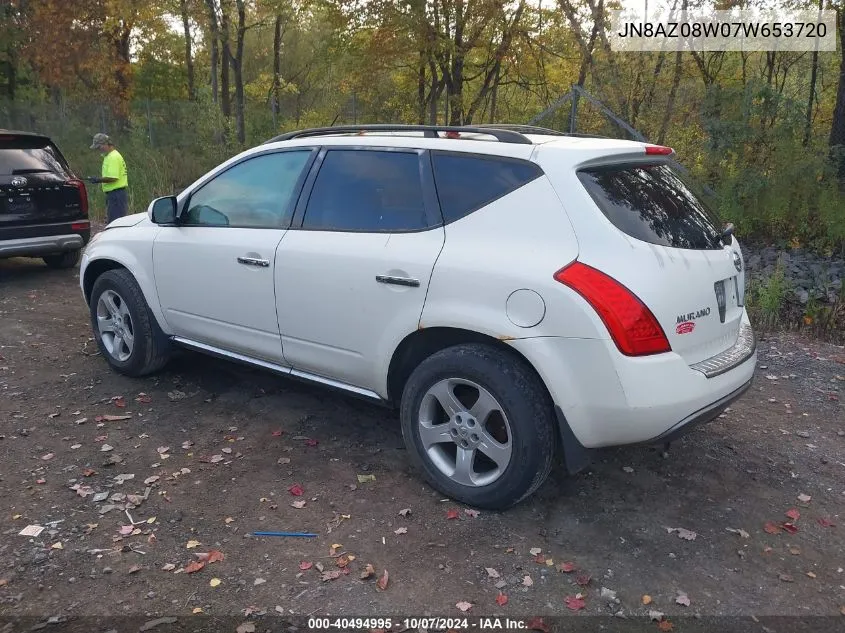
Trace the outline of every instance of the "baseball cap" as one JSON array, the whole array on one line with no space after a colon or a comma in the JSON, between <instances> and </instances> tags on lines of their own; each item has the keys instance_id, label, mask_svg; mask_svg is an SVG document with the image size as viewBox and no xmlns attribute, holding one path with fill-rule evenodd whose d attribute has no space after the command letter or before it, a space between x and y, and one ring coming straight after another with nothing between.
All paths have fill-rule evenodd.
<instances>
[{"instance_id":1,"label":"baseball cap","mask_svg":"<svg viewBox=\"0 0 845 633\"><path fill-rule=\"evenodd\" d=\"M98 133L94 135L92 144L90 149L96 149L101 146L107 144L111 144L110 137L106 134L102 133Z\"/></svg>"}]
</instances>

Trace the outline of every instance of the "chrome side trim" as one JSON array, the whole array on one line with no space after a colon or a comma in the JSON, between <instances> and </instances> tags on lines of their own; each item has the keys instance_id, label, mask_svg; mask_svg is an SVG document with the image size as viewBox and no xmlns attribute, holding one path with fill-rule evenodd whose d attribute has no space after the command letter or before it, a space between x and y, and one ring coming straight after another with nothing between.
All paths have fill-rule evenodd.
<instances>
[{"instance_id":1,"label":"chrome side trim","mask_svg":"<svg viewBox=\"0 0 845 633\"><path fill-rule=\"evenodd\" d=\"M757 342L751 325L741 324L738 338L734 346L714 356L694 364L690 368L703 374L708 378L712 378L728 372L748 360L755 353Z\"/></svg>"},{"instance_id":2,"label":"chrome side trim","mask_svg":"<svg viewBox=\"0 0 845 633\"><path fill-rule=\"evenodd\" d=\"M275 373L292 377L338 389L371 399L382 401L384 400L375 392L297 369L258 359L203 343L177 336L172 336L171 340L175 343L191 349L225 359L239 362L269 370Z\"/></svg>"}]
</instances>

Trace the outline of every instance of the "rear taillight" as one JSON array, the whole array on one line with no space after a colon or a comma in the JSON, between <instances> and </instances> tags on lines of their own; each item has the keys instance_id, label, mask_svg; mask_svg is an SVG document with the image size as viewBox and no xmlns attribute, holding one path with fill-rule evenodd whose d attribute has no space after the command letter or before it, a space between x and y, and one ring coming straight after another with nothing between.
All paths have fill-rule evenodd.
<instances>
[{"instance_id":1,"label":"rear taillight","mask_svg":"<svg viewBox=\"0 0 845 633\"><path fill-rule=\"evenodd\" d=\"M670 155L674 153L673 148L664 146L647 145L645 148L646 155Z\"/></svg>"},{"instance_id":2,"label":"rear taillight","mask_svg":"<svg viewBox=\"0 0 845 633\"><path fill-rule=\"evenodd\" d=\"M580 294L597 312L607 328L618 349L624 354L630 356L640 356L663 353L671 351L671 347L662 328L652 313L644 303L626 287L607 275L578 261L556 272L554 278Z\"/></svg>"},{"instance_id":3,"label":"rear taillight","mask_svg":"<svg viewBox=\"0 0 845 633\"><path fill-rule=\"evenodd\" d=\"M84 221L82 222L75 222L71 224L71 230L77 231L80 230L90 229L90 221Z\"/></svg>"},{"instance_id":4,"label":"rear taillight","mask_svg":"<svg viewBox=\"0 0 845 633\"><path fill-rule=\"evenodd\" d=\"M87 216L89 210L87 190L84 181L77 179L71 179L66 183L70 186L76 187L79 191L81 211Z\"/></svg>"}]
</instances>

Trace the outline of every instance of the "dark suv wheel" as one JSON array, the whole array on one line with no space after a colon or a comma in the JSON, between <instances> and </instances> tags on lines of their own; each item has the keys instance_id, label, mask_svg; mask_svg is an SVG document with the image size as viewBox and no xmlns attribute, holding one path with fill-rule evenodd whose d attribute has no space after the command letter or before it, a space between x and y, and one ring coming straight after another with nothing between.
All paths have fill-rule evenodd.
<instances>
[{"instance_id":1,"label":"dark suv wheel","mask_svg":"<svg viewBox=\"0 0 845 633\"><path fill-rule=\"evenodd\" d=\"M48 267L56 269L66 269L73 268L78 263L80 255L79 249L58 254L45 256L42 259Z\"/></svg>"},{"instance_id":2,"label":"dark suv wheel","mask_svg":"<svg viewBox=\"0 0 845 633\"><path fill-rule=\"evenodd\" d=\"M170 353L170 342L161 330L150 311L139 286L133 276L126 269L115 269L104 272L94 283L90 299L90 315L97 345L107 362L118 372L131 376L142 376L156 371L166 364Z\"/></svg>"},{"instance_id":3,"label":"dark suv wheel","mask_svg":"<svg viewBox=\"0 0 845 633\"><path fill-rule=\"evenodd\" d=\"M467 344L448 348L436 353L425 360L413 371L403 391L400 416L404 439L414 461L434 488L456 500L478 507L498 510L510 507L534 492L549 475L556 447L555 420L549 397L536 375L517 358L506 352L487 345Z\"/></svg>"}]
</instances>

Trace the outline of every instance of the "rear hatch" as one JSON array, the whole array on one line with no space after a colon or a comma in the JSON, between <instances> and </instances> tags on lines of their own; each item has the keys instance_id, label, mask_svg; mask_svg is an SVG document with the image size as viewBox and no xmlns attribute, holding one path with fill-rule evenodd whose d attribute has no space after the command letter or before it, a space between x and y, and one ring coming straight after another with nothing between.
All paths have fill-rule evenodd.
<instances>
[{"instance_id":1,"label":"rear hatch","mask_svg":"<svg viewBox=\"0 0 845 633\"><path fill-rule=\"evenodd\" d=\"M83 182L75 177L59 150L46 136L11 133L0 131L0 229L37 224L59 223L87 218L87 194Z\"/></svg>"},{"instance_id":2,"label":"rear hatch","mask_svg":"<svg viewBox=\"0 0 845 633\"><path fill-rule=\"evenodd\" d=\"M603 216L600 229L611 231L616 239L596 240L604 245L594 250L579 237L585 261L624 285L645 304L659 323L673 351L692 364L711 357L733 346L737 341L744 309L745 270L737 238L724 235L719 222L699 189L668 160L658 160L585 166L577 171L578 179Z\"/></svg>"}]
</instances>

